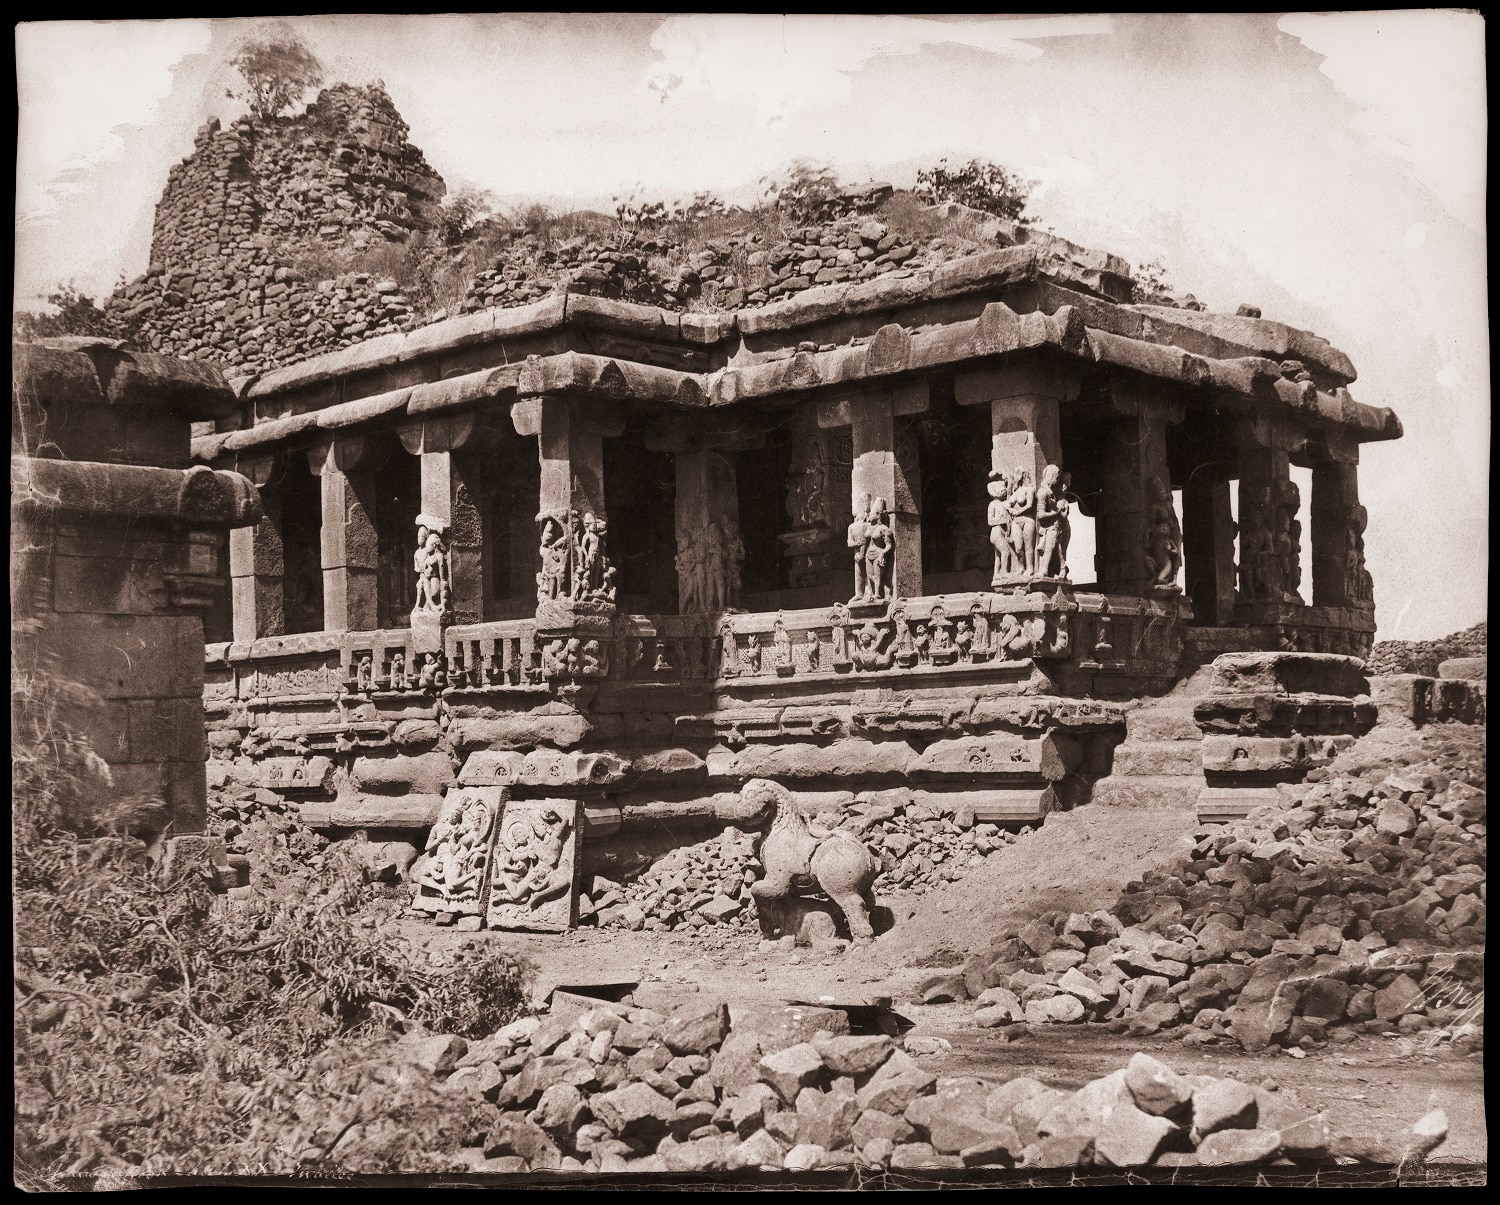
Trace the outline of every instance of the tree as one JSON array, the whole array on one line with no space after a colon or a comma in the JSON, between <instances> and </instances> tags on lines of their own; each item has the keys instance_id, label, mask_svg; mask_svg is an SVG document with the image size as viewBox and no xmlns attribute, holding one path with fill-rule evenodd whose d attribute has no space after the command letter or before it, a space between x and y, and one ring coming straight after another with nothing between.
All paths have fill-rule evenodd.
<instances>
[{"instance_id":1,"label":"tree","mask_svg":"<svg viewBox=\"0 0 1500 1205\"><path fill-rule=\"evenodd\" d=\"M1024 179L989 161L974 159L958 167L951 167L944 158L935 167L918 171L916 192L929 204L955 202L980 211L1014 221L1024 221L1023 214L1033 182Z\"/></svg>"},{"instance_id":2,"label":"tree","mask_svg":"<svg viewBox=\"0 0 1500 1205\"><path fill-rule=\"evenodd\" d=\"M1133 292L1132 299L1134 303L1200 311L1206 308L1191 293L1179 298L1162 262L1158 259L1139 265L1133 276Z\"/></svg>"},{"instance_id":3,"label":"tree","mask_svg":"<svg viewBox=\"0 0 1500 1205\"><path fill-rule=\"evenodd\" d=\"M13 332L18 338L37 339L70 336L94 336L108 338L122 338L126 332L91 298L84 295L71 283L46 296L46 304L55 309L55 314L18 311L13 315Z\"/></svg>"},{"instance_id":4,"label":"tree","mask_svg":"<svg viewBox=\"0 0 1500 1205\"><path fill-rule=\"evenodd\" d=\"M323 81L322 64L291 27L283 23L266 27L243 45L231 63L244 80L245 87L243 91L227 90L226 95L245 102L254 116L262 120L273 118L300 100L306 92L321 85Z\"/></svg>"}]
</instances>

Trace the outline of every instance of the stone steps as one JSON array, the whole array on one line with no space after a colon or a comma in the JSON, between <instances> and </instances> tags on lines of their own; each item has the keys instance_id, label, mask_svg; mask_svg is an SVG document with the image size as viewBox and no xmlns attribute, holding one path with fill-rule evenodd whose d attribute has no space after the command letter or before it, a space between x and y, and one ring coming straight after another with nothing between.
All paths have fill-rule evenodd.
<instances>
[{"instance_id":1,"label":"stone steps","mask_svg":"<svg viewBox=\"0 0 1500 1205\"><path fill-rule=\"evenodd\" d=\"M1112 776L1154 776L1201 775L1202 765L1199 740L1136 741L1127 737L1126 741L1114 750Z\"/></svg>"},{"instance_id":2,"label":"stone steps","mask_svg":"<svg viewBox=\"0 0 1500 1205\"><path fill-rule=\"evenodd\" d=\"M1138 808L1195 808L1204 786L1204 778L1199 774L1142 775L1112 775L1098 781L1094 786L1090 801L1099 805Z\"/></svg>"},{"instance_id":3,"label":"stone steps","mask_svg":"<svg viewBox=\"0 0 1500 1205\"><path fill-rule=\"evenodd\" d=\"M1126 718L1127 743L1178 741L1198 743L1203 735L1193 718L1190 704L1185 710L1142 709L1129 713Z\"/></svg>"}]
</instances>

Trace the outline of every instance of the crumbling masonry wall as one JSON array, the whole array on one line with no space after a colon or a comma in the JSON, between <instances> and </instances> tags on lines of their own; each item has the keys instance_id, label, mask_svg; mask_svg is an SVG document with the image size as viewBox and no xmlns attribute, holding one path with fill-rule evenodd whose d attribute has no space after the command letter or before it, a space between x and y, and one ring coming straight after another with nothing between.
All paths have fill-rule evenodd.
<instances>
[{"instance_id":1,"label":"crumbling masonry wall","mask_svg":"<svg viewBox=\"0 0 1500 1205\"><path fill-rule=\"evenodd\" d=\"M198 131L193 154L172 169L157 209L149 270L108 300L107 311L137 331L136 344L165 354L209 361L241 372L251 372L413 326L416 314L393 282L360 272L314 279L308 269L331 262L331 253L405 244L414 232L432 228L446 185L407 138L408 128L382 88L339 85L325 89L302 117L264 121L242 118L225 131L215 118Z\"/></svg>"},{"instance_id":2,"label":"crumbling masonry wall","mask_svg":"<svg viewBox=\"0 0 1500 1205\"><path fill-rule=\"evenodd\" d=\"M220 575L219 550L223 529L251 524L261 513L253 485L239 474L189 465L189 423L224 412L234 398L217 371L156 356L124 353L101 341L58 340L15 347L12 441L12 608L19 633L12 650L23 687L30 672L45 667L92 690L102 702L97 708L76 704L62 718L89 737L95 752L109 765L116 800L138 798L162 804L157 821L179 834L201 832L206 820L205 747L203 720L203 618Z\"/></svg>"}]
</instances>

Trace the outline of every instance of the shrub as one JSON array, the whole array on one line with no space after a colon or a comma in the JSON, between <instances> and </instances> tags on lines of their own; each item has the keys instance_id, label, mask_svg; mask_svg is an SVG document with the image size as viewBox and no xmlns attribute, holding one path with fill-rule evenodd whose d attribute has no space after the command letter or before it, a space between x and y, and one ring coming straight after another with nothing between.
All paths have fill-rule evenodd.
<instances>
[{"instance_id":1,"label":"shrub","mask_svg":"<svg viewBox=\"0 0 1500 1205\"><path fill-rule=\"evenodd\" d=\"M391 929L369 929L372 899L358 866L335 847L324 850L324 873L311 875L305 851L322 840L290 821L255 831L249 844L260 856L255 897L232 911L212 893L213 867L183 858L167 870L139 840L116 834L83 841L59 822L67 792L102 789L90 750L54 701L72 699L78 690L39 665L11 686L25 713L15 728L13 858L15 961L15 1145L17 1174L40 1188L80 1175L285 1173L313 1165L369 1173L451 1167L455 1150L473 1137L471 1107L391 1060L390 1028L417 1026L474 1037L492 1032L524 1009L528 968L497 950L471 942L454 970L439 969Z\"/></svg>"},{"instance_id":2,"label":"shrub","mask_svg":"<svg viewBox=\"0 0 1500 1205\"><path fill-rule=\"evenodd\" d=\"M1163 265L1159 259L1147 262L1136 269L1133 275L1132 301L1137 304L1143 304L1202 311L1206 308L1191 294L1178 298Z\"/></svg>"},{"instance_id":3,"label":"shrub","mask_svg":"<svg viewBox=\"0 0 1500 1205\"><path fill-rule=\"evenodd\" d=\"M76 285L69 283L48 295L44 301L55 309L55 313L16 312L13 318L13 333L24 340L70 336L94 336L106 338L125 338L128 332L91 298L83 295Z\"/></svg>"},{"instance_id":4,"label":"shrub","mask_svg":"<svg viewBox=\"0 0 1500 1205\"><path fill-rule=\"evenodd\" d=\"M836 220L852 210L845 198L836 175L828 165L804 159L795 161L783 179L762 178L762 195L767 203L791 220L801 224L820 224Z\"/></svg>"},{"instance_id":5,"label":"shrub","mask_svg":"<svg viewBox=\"0 0 1500 1205\"><path fill-rule=\"evenodd\" d=\"M1023 220L1023 212L1034 183L1013 174L1000 166L985 160L974 159L952 168L944 158L934 167L917 172L917 194L929 204L955 202L977 210L1012 220Z\"/></svg>"}]
</instances>

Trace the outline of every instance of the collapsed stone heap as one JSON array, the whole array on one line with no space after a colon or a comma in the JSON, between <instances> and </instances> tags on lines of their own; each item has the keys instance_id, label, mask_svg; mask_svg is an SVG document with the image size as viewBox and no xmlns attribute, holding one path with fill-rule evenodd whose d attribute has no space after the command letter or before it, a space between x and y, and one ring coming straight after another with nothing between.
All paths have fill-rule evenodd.
<instances>
[{"instance_id":1,"label":"collapsed stone heap","mask_svg":"<svg viewBox=\"0 0 1500 1205\"><path fill-rule=\"evenodd\" d=\"M1110 1020L1140 1036L1182 1025L1186 1042L1198 1045L1231 1038L1247 1049L1315 1045L1365 1032L1412 1032L1443 1025L1456 1042L1478 1041L1483 960L1486 832L1483 754L1477 729L1452 728L1453 740L1428 759L1414 754L1388 773L1380 760L1361 764L1357 749L1320 782L1287 789L1285 804L1258 809L1237 826L1203 834L1190 855L1142 878L1110 912L1044 914L1015 932L1000 934L988 954L972 959L961 977L946 977L926 985L928 999L975 998L979 1026Z\"/></svg>"},{"instance_id":2,"label":"collapsed stone heap","mask_svg":"<svg viewBox=\"0 0 1500 1205\"><path fill-rule=\"evenodd\" d=\"M1375 644L1367 661L1367 672L1371 675L1417 674L1432 677L1437 676L1442 662L1454 658L1470 658L1485 657L1487 648L1487 623L1482 623L1438 641L1380 641Z\"/></svg>"},{"instance_id":3,"label":"collapsed stone heap","mask_svg":"<svg viewBox=\"0 0 1500 1205\"><path fill-rule=\"evenodd\" d=\"M332 262L331 254L404 244L413 232L433 227L446 186L407 139L408 129L382 88L339 84L325 89L302 117L261 121L243 118L224 131L215 118L198 131L193 154L172 169L156 214L149 270L107 300L106 312L137 331L134 341L153 350L255 371L414 325L416 315L393 281L363 272L317 278L318 267Z\"/></svg>"},{"instance_id":4,"label":"collapsed stone heap","mask_svg":"<svg viewBox=\"0 0 1500 1205\"><path fill-rule=\"evenodd\" d=\"M851 1036L844 1013L813 1007L736 1009L733 1029L724 1003L690 1002L669 1013L557 993L548 1016L524 1018L479 1041L416 1032L399 1040L401 1060L495 1106L466 1151L474 1171L647 1172L866 1167L870 1168L1240 1166L1280 1161L1314 1167L1347 1156L1395 1162L1425 1156L1446 1137L1447 1119L1438 1111L1423 1118L1408 1136L1385 1144L1333 1133L1325 1117L1290 1093L1209 1076L1181 1076L1146 1054L1076 1091L1059 1090L1027 1076L996 1084L975 1078L937 1078L887 1036Z\"/></svg>"},{"instance_id":5,"label":"collapsed stone heap","mask_svg":"<svg viewBox=\"0 0 1500 1205\"><path fill-rule=\"evenodd\" d=\"M675 848L637 876L620 883L598 876L580 905L580 916L596 915L600 926L669 931L715 924L756 925L756 912L750 887L762 874L754 836L730 827L716 837ZM954 882L1020 835L991 823L976 823L971 813L944 814L934 807L912 801L908 790L877 792L882 798L857 802L836 823L858 835L876 857L881 869L873 887L877 898L887 899L897 893L925 893L943 882Z\"/></svg>"}]
</instances>

